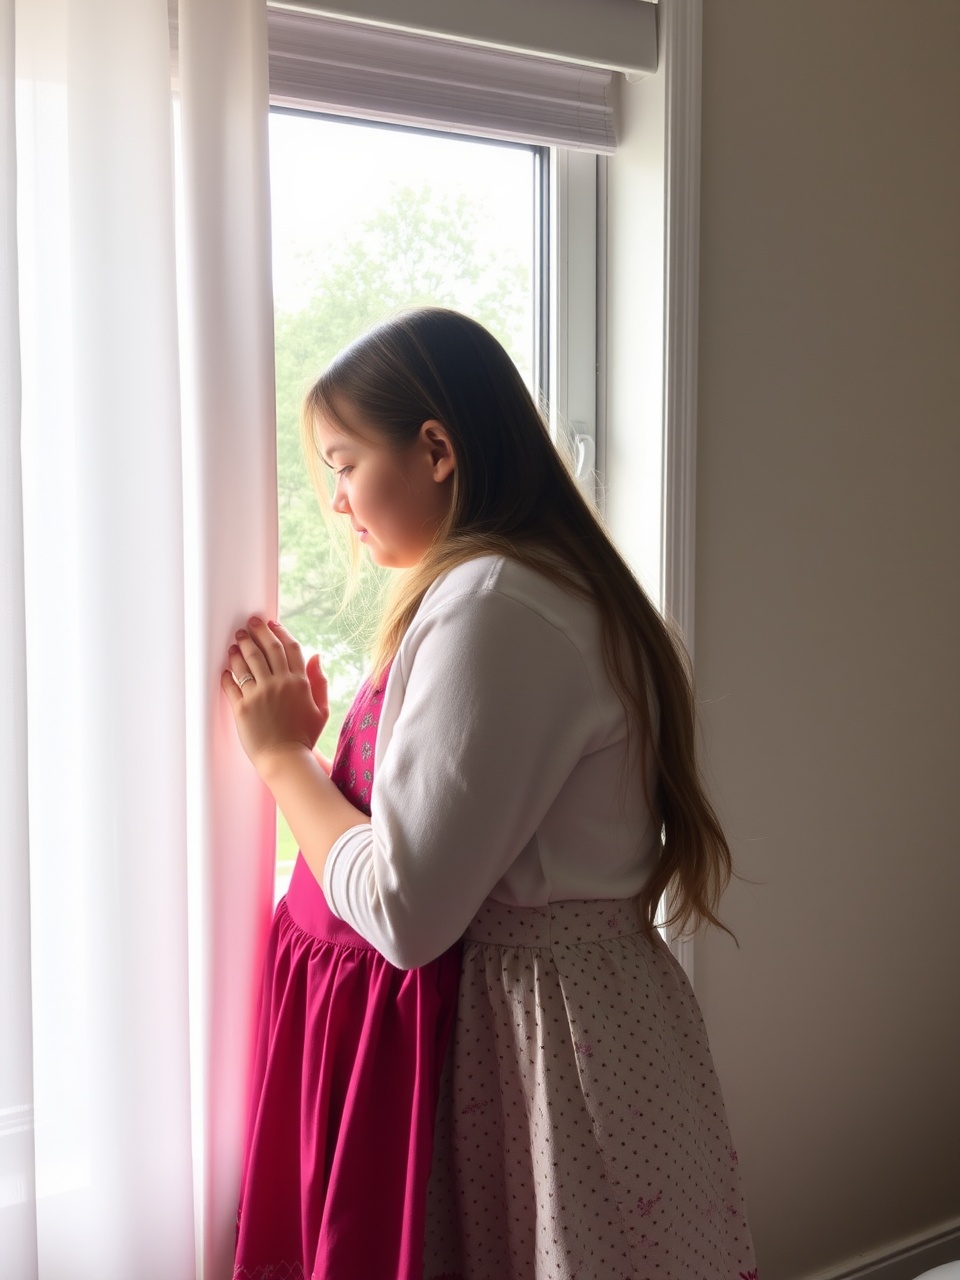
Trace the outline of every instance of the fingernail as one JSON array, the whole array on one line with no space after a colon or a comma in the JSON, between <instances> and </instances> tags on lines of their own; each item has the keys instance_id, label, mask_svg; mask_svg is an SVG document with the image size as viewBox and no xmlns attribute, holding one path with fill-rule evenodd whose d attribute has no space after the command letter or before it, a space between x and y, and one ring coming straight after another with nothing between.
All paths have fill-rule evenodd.
<instances>
[{"instance_id":1,"label":"fingernail","mask_svg":"<svg viewBox=\"0 0 960 1280\"><path fill-rule=\"evenodd\" d=\"M244 630L238 630L235 634L237 639L239 640L247 637L247 632Z\"/></svg>"},{"instance_id":2,"label":"fingernail","mask_svg":"<svg viewBox=\"0 0 960 1280\"><path fill-rule=\"evenodd\" d=\"M262 625L262 620L258 617L255 616L250 618L249 623L253 627Z\"/></svg>"},{"instance_id":3,"label":"fingernail","mask_svg":"<svg viewBox=\"0 0 960 1280\"><path fill-rule=\"evenodd\" d=\"M235 644L230 646L229 651L230 655L235 655L241 653L238 645Z\"/></svg>"}]
</instances>

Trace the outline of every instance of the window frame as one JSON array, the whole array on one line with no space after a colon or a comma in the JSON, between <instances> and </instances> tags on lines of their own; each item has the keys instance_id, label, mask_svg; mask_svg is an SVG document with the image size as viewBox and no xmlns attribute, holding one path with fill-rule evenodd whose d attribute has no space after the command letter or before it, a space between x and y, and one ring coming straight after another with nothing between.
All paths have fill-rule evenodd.
<instances>
[{"instance_id":1,"label":"window frame","mask_svg":"<svg viewBox=\"0 0 960 1280\"><path fill-rule=\"evenodd\" d=\"M555 439L564 441L574 463L576 478L585 497L596 506L602 488L597 473L598 387L598 285L606 272L599 256L601 244L598 234L598 195L600 158L596 154L564 148L551 148L549 219L547 244L549 256L549 373L547 389L549 420Z\"/></svg>"}]
</instances>

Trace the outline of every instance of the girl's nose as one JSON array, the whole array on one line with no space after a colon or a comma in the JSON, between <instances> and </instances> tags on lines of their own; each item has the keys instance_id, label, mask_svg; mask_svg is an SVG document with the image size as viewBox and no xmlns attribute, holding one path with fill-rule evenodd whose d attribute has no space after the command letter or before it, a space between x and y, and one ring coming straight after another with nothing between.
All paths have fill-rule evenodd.
<instances>
[{"instance_id":1,"label":"girl's nose","mask_svg":"<svg viewBox=\"0 0 960 1280\"><path fill-rule=\"evenodd\" d=\"M332 508L336 513L342 514L346 514L348 510L348 504L339 481L338 481L333 495Z\"/></svg>"}]
</instances>

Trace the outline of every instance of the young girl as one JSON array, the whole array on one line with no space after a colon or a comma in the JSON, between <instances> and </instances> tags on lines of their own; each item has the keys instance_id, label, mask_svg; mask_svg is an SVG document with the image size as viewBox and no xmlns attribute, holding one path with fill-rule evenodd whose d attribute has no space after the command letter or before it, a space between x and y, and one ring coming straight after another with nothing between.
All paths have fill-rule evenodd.
<instances>
[{"instance_id":1,"label":"young girl","mask_svg":"<svg viewBox=\"0 0 960 1280\"><path fill-rule=\"evenodd\" d=\"M425 1207L402 1178L379 1199L363 1192L341 1207L340 1232L363 1236L396 1227L398 1199L425 1218L424 1280L751 1278L757 1273L723 1106L696 1000L653 925L661 898L673 925L712 923L730 867L729 850L699 781L694 752L694 702L682 653L567 474L522 379L501 347L481 326L453 312L426 308L386 323L344 351L308 394L304 416L307 450L334 473L333 510L345 517L377 563L403 569L382 624L372 683L380 691L369 816L327 776L311 750L324 715L319 671L305 672L299 648L282 627L255 622L237 637L223 681L244 746L286 817L302 849L301 878L321 884L331 926L356 932L392 972L427 975L464 939L454 1037L444 1069ZM415 1057L433 1073L444 1048L442 1029L428 1046L399 1034L393 1069L368 1061L369 1044L360 1041L351 1079L387 1091ZM305 1031L280 1057L297 1093L296 1059L337 1058L339 1046L306 1010ZM376 1164L380 1152L367 1130L356 1150L347 1132L332 1158ZM347 1280L389 1273L313 1262L313 1276ZM315 1127L298 1141L307 1152L332 1141ZM420 1169L427 1143L410 1147L410 1166ZM296 1217L301 1205L277 1203L275 1213ZM422 1125L426 1090L411 1102ZM305 1100L323 1126L331 1112ZM253 1139L246 1187L258 1161ZM443 995L428 1013L443 1021Z\"/></svg>"}]
</instances>

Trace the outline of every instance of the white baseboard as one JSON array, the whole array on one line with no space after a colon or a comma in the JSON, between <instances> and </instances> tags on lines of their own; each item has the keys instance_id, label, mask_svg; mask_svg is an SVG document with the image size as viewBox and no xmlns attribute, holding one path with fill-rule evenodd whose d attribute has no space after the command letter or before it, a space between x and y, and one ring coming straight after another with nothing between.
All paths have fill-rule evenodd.
<instances>
[{"instance_id":1,"label":"white baseboard","mask_svg":"<svg viewBox=\"0 0 960 1280\"><path fill-rule=\"evenodd\" d=\"M914 1280L928 1270L948 1262L960 1260L960 1216L948 1221L931 1231L920 1233L879 1250L861 1254L838 1267L832 1268L806 1276L803 1280Z\"/></svg>"}]
</instances>

